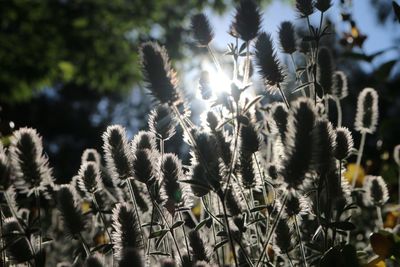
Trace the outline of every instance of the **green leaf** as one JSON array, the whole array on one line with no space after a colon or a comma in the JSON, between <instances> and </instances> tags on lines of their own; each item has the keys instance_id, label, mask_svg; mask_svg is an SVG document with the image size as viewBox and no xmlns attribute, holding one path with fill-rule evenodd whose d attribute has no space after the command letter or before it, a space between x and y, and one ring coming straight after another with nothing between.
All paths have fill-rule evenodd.
<instances>
[{"instance_id":1,"label":"green leaf","mask_svg":"<svg viewBox=\"0 0 400 267\"><path fill-rule=\"evenodd\" d=\"M149 236L149 240L150 239L158 237L161 237L165 235L165 234L169 232L169 230L167 229L163 229L156 231L152 232Z\"/></svg>"},{"instance_id":2,"label":"green leaf","mask_svg":"<svg viewBox=\"0 0 400 267\"><path fill-rule=\"evenodd\" d=\"M163 252L159 251L154 251L156 252L152 252L148 253L151 255L158 256L164 256L168 257L172 256L168 253Z\"/></svg>"},{"instance_id":3,"label":"green leaf","mask_svg":"<svg viewBox=\"0 0 400 267\"><path fill-rule=\"evenodd\" d=\"M265 205L259 205L261 206L257 206L251 209L250 210L251 213L260 211L265 209L269 206Z\"/></svg>"},{"instance_id":4,"label":"green leaf","mask_svg":"<svg viewBox=\"0 0 400 267\"><path fill-rule=\"evenodd\" d=\"M257 96L251 101L247 103L242 112L244 113L248 111L252 106L261 100L264 96L260 95Z\"/></svg>"},{"instance_id":5,"label":"green leaf","mask_svg":"<svg viewBox=\"0 0 400 267\"><path fill-rule=\"evenodd\" d=\"M179 227L183 225L184 225L185 222L183 221L178 221L176 222L171 226L171 230Z\"/></svg>"},{"instance_id":6,"label":"green leaf","mask_svg":"<svg viewBox=\"0 0 400 267\"><path fill-rule=\"evenodd\" d=\"M225 245L228 241L229 240L225 239L221 241L215 245L214 250L215 251L219 249L221 247Z\"/></svg>"},{"instance_id":7,"label":"green leaf","mask_svg":"<svg viewBox=\"0 0 400 267\"><path fill-rule=\"evenodd\" d=\"M313 83L314 82L308 82L304 83L296 87L292 92L292 94L297 92L299 91L305 87Z\"/></svg>"},{"instance_id":8,"label":"green leaf","mask_svg":"<svg viewBox=\"0 0 400 267\"><path fill-rule=\"evenodd\" d=\"M200 222L199 223L194 229L195 231L199 231L203 226L207 224L207 222L212 220L212 218L210 217L205 219L204 219Z\"/></svg>"},{"instance_id":9,"label":"green leaf","mask_svg":"<svg viewBox=\"0 0 400 267\"><path fill-rule=\"evenodd\" d=\"M354 230L356 228L354 224L348 221L340 221L336 222L333 222L328 224L328 227L332 228L336 228L341 230L348 231Z\"/></svg>"}]
</instances>

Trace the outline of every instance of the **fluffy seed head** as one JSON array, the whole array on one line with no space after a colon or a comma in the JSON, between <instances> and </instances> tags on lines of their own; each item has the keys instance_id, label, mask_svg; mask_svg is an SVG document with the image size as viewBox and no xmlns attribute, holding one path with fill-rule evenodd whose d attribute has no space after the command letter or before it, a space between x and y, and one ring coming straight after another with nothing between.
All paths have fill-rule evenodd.
<instances>
[{"instance_id":1,"label":"fluffy seed head","mask_svg":"<svg viewBox=\"0 0 400 267\"><path fill-rule=\"evenodd\" d=\"M11 162L16 178L15 187L23 193L32 194L35 189L43 190L47 184L52 184L53 181L52 172L48 165L48 161L43 152L42 140L36 130L31 128L21 128L13 133L11 140L10 151Z\"/></svg>"},{"instance_id":2,"label":"fluffy seed head","mask_svg":"<svg viewBox=\"0 0 400 267\"><path fill-rule=\"evenodd\" d=\"M318 52L317 65L317 81L321 86L325 95L332 95L332 86L333 66L333 62L331 53L329 49L325 47L321 47Z\"/></svg>"},{"instance_id":3,"label":"fluffy seed head","mask_svg":"<svg viewBox=\"0 0 400 267\"><path fill-rule=\"evenodd\" d=\"M236 9L236 12L233 25L234 30L244 42L250 41L257 36L260 29L261 21L261 16L259 8L256 3L252 0L241 0L239 4Z\"/></svg>"},{"instance_id":4,"label":"fluffy seed head","mask_svg":"<svg viewBox=\"0 0 400 267\"><path fill-rule=\"evenodd\" d=\"M134 178L139 181L146 184L151 185L154 180L156 176L157 167L156 164L156 159L151 151L147 149L137 149L134 153L133 162L132 167L133 165L133 170Z\"/></svg>"},{"instance_id":5,"label":"fluffy seed head","mask_svg":"<svg viewBox=\"0 0 400 267\"><path fill-rule=\"evenodd\" d=\"M106 131L103 135L103 141L104 143L103 147L105 155L107 167L112 177L116 180L120 179L124 180L132 176L131 167L132 169L132 156L130 152L126 135L126 132L124 128L118 125L114 125L108 127Z\"/></svg>"},{"instance_id":6,"label":"fluffy seed head","mask_svg":"<svg viewBox=\"0 0 400 267\"><path fill-rule=\"evenodd\" d=\"M103 187L101 178L100 173L99 166L94 162L90 162L90 161L82 164L79 171L79 176L78 185L82 191L83 191L89 194L93 194Z\"/></svg>"},{"instance_id":7,"label":"fluffy seed head","mask_svg":"<svg viewBox=\"0 0 400 267\"><path fill-rule=\"evenodd\" d=\"M272 104L271 115L274 120L279 132L282 142L285 142L286 137L287 125L288 121L289 113L285 104L281 102L276 102Z\"/></svg>"},{"instance_id":8,"label":"fluffy seed head","mask_svg":"<svg viewBox=\"0 0 400 267\"><path fill-rule=\"evenodd\" d=\"M134 266L137 267L141 267L145 266L143 262L142 256L139 250L137 249L131 248L127 248L122 251L121 259L120 259L118 267L130 267Z\"/></svg>"},{"instance_id":9,"label":"fluffy seed head","mask_svg":"<svg viewBox=\"0 0 400 267\"><path fill-rule=\"evenodd\" d=\"M163 140L167 140L171 138L175 133L176 121L174 116L171 112L167 105L163 104L164 105L157 105L157 107L151 111L149 118L149 128L152 133L156 135L156 137Z\"/></svg>"},{"instance_id":10,"label":"fluffy seed head","mask_svg":"<svg viewBox=\"0 0 400 267\"><path fill-rule=\"evenodd\" d=\"M348 96L348 85L347 76L341 71L335 71L332 78L332 95L338 99L342 99Z\"/></svg>"},{"instance_id":11,"label":"fluffy seed head","mask_svg":"<svg viewBox=\"0 0 400 267\"><path fill-rule=\"evenodd\" d=\"M255 50L256 61L257 67L258 65L260 75L262 76L268 86L271 87L279 86L279 84L283 82L285 76L283 72L282 68L275 52L271 35L264 32L259 35L255 45L256 52ZM273 90L273 88L269 88L273 91L270 92L274 92L277 90Z\"/></svg>"},{"instance_id":12,"label":"fluffy seed head","mask_svg":"<svg viewBox=\"0 0 400 267\"><path fill-rule=\"evenodd\" d=\"M227 190L225 199L226 201L226 205L230 215L233 216L237 216L241 214L242 212L241 201L242 203L243 199L240 199L239 194L237 194L234 186L230 186Z\"/></svg>"},{"instance_id":13,"label":"fluffy seed head","mask_svg":"<svg viewBox=\"0 0 400 267\"><path fill-rule=\"evenodd\" d=\"M137 218L132 207L125 203L118 203L113 210L112 219L112 224L114 231L112 234L112 240L115 247L115 257L118 259L122 259L123 253L126 249L132 248L134 249L138 249L142 248L142 242Z\"/></svg>"},{"instance_id":14,"label":"fluffy seed head","mask_svg":"<svg viewBox=\"0 0 400 267\"><path fill-rule=\"evenodd\" d=\"M212 189L208 183L207 178L207 176L203 166L200 164L196 162L192 164L190 171L188 175L190 180L194 183L190 184L191 188L192 191L195 196L200 197L204 196L209 193L211 189Z\"/></svg>"},{"instance_id":15,"label":"fluffy seed head","mask_svg":"<svg viewBox=\"0 0 400 267\"><path fill-rule=\"evenodd\" d=\"M99 153L96 149L85 149L83 153L82 152L81 163L82 164L86 162L95 162L99 167L101 164L101 157Z\"/></svg>"},{"instance_id":16,"label":"fluffy seed head","mask_svg":"<svg viewBox=\"0 0 400 267\"><path fill-rule=\"evenodd\" d=\"M285 255L285 254L289 252L293 249L294 243L292 236L294 235L293 231L293 227L291 223L287 220L283 219L280 219L276 227L275 232L275 244L279 250L281 254Z\"/></svg>"},{"instance_id":17,"label":"fluffy seed head","mask_svg":"<svg viewBox=\"0 0 400 267\"><path fill-rule=\"evenodd\" d=\"M75 188L69 185L61 185L57 193L57 206L63 218L65 230L67 231L67 234L73 238L77 238L81 231L83 231L85 227L85 223L84 218L81 212L81 208Z\"/></svg>"},{"instance_id":18,"label":"fluffy seed head","mask_svg":"<svg viewBox=\"0 0 400 267\"><path fill-rule=\"evenodd\" d=\"M353 148L354 144L352 136L350 131L345 127L340 127L336 129L336 142L335 155L336 159L341 160L343 160L350 156L351 151Z\"/></svg>"},{"instance_id":19,"label":"fluffy seed head","mask_svg":"<svg viewBox=\"0 0 400 267\"><path fill-rule=\"evenodd\" d=\"M194 37L196 40L199 46L206 46L211 42L214 37L214 34L209 22L209 21L206 15L202 13L201 13L193 16L192 15L191 22L191 27Z\"/></svg>"},{"instance_id":20,"label":"fluffy seed head","mask_svg":"<svg viewBox=\"0 0 400 267\"><path fill-rule=\"evenodd\" d=\"M157 147L155 136L152 132L144 131L139 131L134 137L131 143L132 152L138 149L148 149L152 151L155 151Z\"/></svg>"},{"instance_id":21,"label":"fluffy seed head","mask_svg":"<svg viewBox=\"0 0 400 267\"><path fill-rule=\"evenodd\" d=\"M21 226L18 222L14 217L4 219L2 234L5 247L11 259L17 263L22 263L26 262L30 260L34 257L34 254L27 238L24 234L24 232Z\"/></svg>"},{"instance_id":22,"label":"fluffy seed head","mask_svg":"<svg viewBox=\"0 0 400 267\"><path fill-rule=\"evenodd\" d=\"M240 129L240 138L241 150L243 153L247 153L252 154L258 151L259 150L260 142L260 138L255 127L252 123L247 124L249 125L242 125Z\"/></svg>"},{"instance_id":23,"label":"fluffy seed head","mask_svg":"<svg viewBox=\"0 0 400 267\"><path fill-rule=\"evenodd\" d=\"M310 15L314 12L313 1L311 0L296 0L296 7L297 11L302 18L306 17Z\"/></svg>"},{"instance_id":24,"label":"fluffy seed head","mask_svg":"<svg viewBox=\"0 0 400 267\"><path fill-rule=\"evenodd\" d=\"M365 177L364 185L365 195L364 201L365 199L365 204L369 206L382 206L388 201L389 197L387 186L386 182L385 182L381 176L375 176L369 175Z\"/></svg>"},{"instance_id":25,"label":"fluffy seed head","mask_svg":"<svg viewBox=\"0 0 400 267\"><path fill-rule=\"evenodd\" d=\"M241 185L242 183L243 187L247 189L252 188L258 184L257 178L255 170L255 164L253 161L253 155L245 151L240 151L239 158L238 174L239 174Z\"/></svg>"},{"instance_id":26,"label":"fluffy seed head","mask_svg":"<svg viewBox=\"0 0 400 267\"><path fill-rule=\"evenodd\" d=\"M376 131L378 120L379 113L378 112L378 95L375 89L371 88L366 88L358 95L357 107L357 111L355 121L355 129L360 132L364 132L372 134Z\"/></svg>"},{"instance_id":27,"label":"fluffy seed head","mask_svg":"<svg viewBox=\"0 0 400 267\"><path fill-rule=\"evenodd\" d=\"M147 83L147 86L151 93L159 102L169 104L178 104L182 102L182 98L178 89L178 82L175 71L171 67L166 49L155 42L147 42L141 45L140 51L141 61L143 74Z\"/></svg>"},{"instance_id":28,"label":"fluffy seed head","mask_svg":"<svg viewBox=\"0 0 400 267\"><path fill-rule=\"evenodd\" d=\"M209 253L198 231L193 230L189 232L188 237L189 242L191 249L191 253L193 257L194 262L197 261L203 261L208 262L210 261L209 257Z\"/></svg>"},{"instance_id":29,"label":"fluffy seed head","mask_svg":"<svg viewBox=\"0 0 400 267\"><path fill-rule=\"evenodd\" d=\"M315 4L315 8L319 10L321 12L325 12L332 6L331 1L332 0L316 0Z\"/></svg>"},{"instance_id":30,"label":"fluffy seed head","mask_svg":"<svg viewBox=\"0 0 400 267\"><path fill-rule=\"evenodd\" d=\"M84 267L102 267L104 266L101 261L101 260L98 256L94 255L89 256L87 259L86 259Z\"/></svg>"},{"instance_id":31,"label":"fluffy seed head","mask_svg":"<svg viewBox=\"0 0 400 267\"><path fill-rule=\"evenodd\" d=\"M296 50L296 42L295 31L294 27L292 23L288 21L285 21L281 23L279 30L279 38L281 49L283 53L291 54L295 52Z\"/></svg>"},{"instance_id":32,"label":"fluffy seed head","mask_svg":"<svg viewBox=\"0 0 400 267\"><path fill-rule=\"evenodd\" d=\"M288 197L285 208L286 213L288 217L292 217L294 216L307 214L309 212L310 208L306 199L305 198L294 191L290 191L292 192L288 195Z\"/></svg>"},{"instance_id":33,"label":"fluffy seed head","mask_svg":"<svg viewBox=\"0 0 400 267\"><path fill-rule=\"evenodd\" d=\"M207 114L207 116L206 120L208 125L211 130L212 131L216 131L217 125L218 127L219 122L217 117L213 111L209 111Z\"/></svg>"},{"instance_id":34,"label":"fluffy seed head","mask_svg":"<svg viewBox=\"0 0 400 267\"><path fill-rule=\"evenodd\" d=\"M5 148L4 148L2 143L0 141L0 184L4 186L5 188L8 183L9 183L10 173L10 164Z\"/></svg>"}]
</instances>

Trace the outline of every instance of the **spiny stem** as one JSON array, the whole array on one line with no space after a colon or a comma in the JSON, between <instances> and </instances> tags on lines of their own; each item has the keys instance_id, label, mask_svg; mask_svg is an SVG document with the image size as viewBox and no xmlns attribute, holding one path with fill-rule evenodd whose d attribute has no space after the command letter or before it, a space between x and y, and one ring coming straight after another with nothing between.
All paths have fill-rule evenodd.
<instances>
[{"instance_id":1,"label":"spiny stem","mask_svg":"<svg viewBox=\"0 0 400 267\"><path fill-rule=\"evenodd\" d=\"M307 263L305 253L304 246L302 241L300 229L297 221L297 217L295 215L294 217L294 221L297 233L299 240L300 248L303 260L304 266L307 267Z\"/></svg>"},{"instance_id":2,"label":"spiny stem","mask_svg":"<svg viewBox=\"0 0 400 267\"><path fill-rule=\"evenodd\" d=\"M360 166L363 152L364 147L366 138L366 133L364 130L361 134L361 138L360 145L357 156L356 167L356 169L353 175L352 180L352 188L354 189L356 184L357 176L358 178L359 170Z\"/></svg>"}]
</instances>

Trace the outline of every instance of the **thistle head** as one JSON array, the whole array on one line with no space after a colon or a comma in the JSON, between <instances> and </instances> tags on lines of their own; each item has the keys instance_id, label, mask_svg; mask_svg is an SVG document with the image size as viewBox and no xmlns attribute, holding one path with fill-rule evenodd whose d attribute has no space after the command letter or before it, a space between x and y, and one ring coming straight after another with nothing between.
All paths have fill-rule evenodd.
<instances>
[{"instance_id":1,"label":"thistle head","mask_svg":"<svg viewBox=\"0 0 400 267\"><path fill-rule=\"evenodd\" d=\"M143 74L147 83L147 87L156 99L163 104L178 104L183 102L178 88L178 82L175 71L171 67L166 49L155 42L147 42L142 44L140 50L141 61Z\"/></svg>"},{"instance_id":2,"label":"thistle head","mask_svg":"<svg viewBox=\"0 0 400 267\"><path fill-rule=\"evenodd\" d=\"M241 0L239 4L236 9L236 12L234 20L233 25L234 30L242 40L246 42L250 41L255 38L258 34L261 26L261 14L259 8L256 3L252 0Z\"/></svg>"},{"instance_id":3,"label":"thistle head","mask_svg":"<svg viewBox=\"0 0 400 267\"><path fill-rule=\"evenodd\" d=\"M242 153L247 153L252 154L258 151L260 146L260 138L256 129L254 125L250 122L246 125L241 125L240 131L239 136L240 134L240 149Z\"/></svg>"},{"instance_id":4,"label":"thistle head","mask_svg":"<svg viewBox=\"0 0 400 267\"><path fill-rule=\"evenodd\" d=\"M378 118L379 114L378 109L378 95L375 89L371 88L366 88L358 95L357 107L357 111L355 121L355 129L360 132L371 133L369 134L375 133L378 122Z\"/></svg>"},{"instance_id":5,"label":"thistle head","mask_svg":"<svg viewBox=\"0 0 400 267\"><path fill-rule=\"evenodd\" d=\"M385 182L381 176L375 176L369 175L365 177L363 188L365 192L365 196L364 201L366 205L371 206L383 206L389 200L389 196L386 182Z\"/></svg>"},{"instance_id":6,"label":"thistle head","mask_svg":"<svg viewBox=\"0 0 400 267\"><path fill-rule=\"evenodd\" d=\"M256 63L259 69L259 73L263 78L268 86L271 87L272 92L276 91L272 88L278 86L283 82L285 77L284 73L274 49L272 38L270 34L264 32L259 35L255 45L255 49Z\"/></svg>"},{"instance_id":7,"label":"thistle head","mask_svg":"<svg viewBox=\"0 0 400 267\"><path fill-rule=\"evenodd\" d=\"M202 13L200 13L193 16L192 15L191 22L191 27L194 37L197 42L198 46L208 46L208 45L212 40L214 38L214 34L209 22L209 21L206 15Z\"/></svg>"},{"instance_id":8,"label":"thistle head","mask_svg":"<svg viewBox=\"0 0 400 267\"><path fill-rule=\"evenodd\" d=\"M321 12L326 12L332 5L331 0L316 0L315 4L315 8L319 10Z\"/></svg>"},{"instance_id":9,"label":"thistle head","mask_svg":"<svg viewBox=\"0 0 400 267\"><path fill-rule=\"evenodd\" d=\"M78 181L78 185L80 189L81 190L87 194L91 195L100 190L103 186L100 174L99 166L94 162L90 162L90 161L82 164L79 171L78 175L79 177Z\"/></svg>"},{"instance_id":10,"label":"thistle head","mask_svg":"<svg viewBox=\"0 0 400 267\"><path fill-rule=\"evenodd\" d=\"M10 163L8 157L6 153L6 150L1 142L0 143L0 184L4 186L5 187L7 187L8 184L10 179Z\"/></svg>"},{"instance_id":11,"label":"thistle head","mask_svg":"<svg viewBox=\"0 0 400 267\"><path fill-rule=\"evenodd\" d=\"M150 112L149 120L148 122L150 131L158 138L162 140L167 140L171 138L175 133L175 128L177 123L175 117L171 112L167 105L163 104L158 106Z\"/></svg>"},{"instance_id":12,"label":"thistle head","mask_svg":"<svg viewBox=\"0 0 400 267\"><path fill-rule=\"evenodd\" d=\"M123 252L129 249L142 249L142 241L137 217L135 213L133 208L129 205L125 203L118 203L113 210L112 219L112 224L114 231L112 234L112 239L115 249L115 257L118 259L123 259Z\"/></svg>"},{"instance_id":13,"label":"thistle head","mask_svg":"<svg viewBox=\"0 0 400 267\"><path fill-rule=\"evenodd\" d=\"M288 54L292 54L297 50L296 47L296 38L294 26L291 22L287 21L285 21L281 23L279 30L279 39L282 52Z\"/></svg>"},{"instance_id":14,"label":"thistle head","mask_svg":"<svg viewBox=\"0 0 400 267\"><path fill-rule=\"evenodd\" d=\"M157 147L156 139L154 134L152 132L144 131L139 131L134 137L131 143L131 147L132 151L134 151L138 149L147 149L153 151L155 151Z\"/></svg>"},{"instance_id":15,"label":"thistle head","mask_svg":"<svg viewBox=\"0 0 400 267\"><path fill-rule=\"evenodd\" d=\"M333 129L332 124L328 120L324 119L318 119L313 130L312 147L313 151L313 155L312 164L315 171L321 175L325 175L334 169L336 164L335 158L336 138L336 133Z\"/></svg>"},{"instance_id":16,"label":"thistle head","mask_svg":"<svg viewBox=\"0 0 400 267\"><path fill-rule=\"evenodd\" d=\"M276 102L272 104L271 113L271 115L278 129L282 142L285 142L288 123L289 112L285 104L281 102Z\"/></svg>"},{"instance_id":17,"label":"thistle head","mask_svg":"<svg viewBox=\"0 0 400 267\"><path fill-rule=\"evenodd\" d=\"M336 129L336 140L335 155L336 159L341 160L343 160L349 157L353 148L354 144L352 136L350 131L345 127L340 127Z\"/></svg>"},{"instance_id":18,"label":"thistle head","mask_svg":"<svg viewBox=\"0 0 400 267\"><path fill-rule=\"evenodd\" d=\"M139 181L146 184L146 185L150 185L155 181L156 175L158 168L156 164L157 160L154 156L154 155L150 150L146 149L138 149L133 152L133 162L132 166L134 178Z\"/></svg>"},{"instance_id":19,"label":"thistle head","mask_svg":"<svg viewBox=\"0 0 400 267\"><path fill-rule=\"evenodd\" d=\"M81 163L82 164L86 162L93 162L97 164L99 166L101 166L101 157L99 153L96 149L85 149L83 153L82 152Z\"/></svg>"},{"instance_id":20,"label":"thistle head","mask_svg":"<svg viewBox=\"0 0 400 267\"><path fill-rule=\"evenodd\" d=\"M333 62L331 53L329 49L325 47L321 47L318 52L317 63L317 80L318 84L322 87L324 94L330 96L332 95L332 86L333 82L332 80L334 67L333 66Z\"/></svg>"},{"instance_id":21,"label":"thistle head","mask_svg":"<svg viewBox=\"0 0 400 267\"><path fill-rule=\"evenodd\" d=\"M314 13L313 1L311 0L296 0L296 7L298 14L299 12L300 17L304 18L309 16Z\"/></svg>"},{"instance_id":22,"label":"thistle head","mask_svg":"<svg viewBox=\"0 0 400 267\"><path fill-rule=\"evenodd\" d=\"M342 99L348 96L348 85L347 76L341 71L336 71L333 73L332 82L332 94L338 99Z\"/></svg>"},{"instance_id":23,"label":"thistle head","mask_svg":"<svg viewBox=\"0 0 400 267\"><path fill-rule=\"evenodd\" d=\"M121 179L124 180L132 176L132 156L128 145L128 141L126 135L126 130L121 126L117 125L113 125L108 127L106 131L103 135L103 140L104 144L103 147L105 155L106 163L108 169L113 179L117 180Z\"/></svg>"}]
</instances>

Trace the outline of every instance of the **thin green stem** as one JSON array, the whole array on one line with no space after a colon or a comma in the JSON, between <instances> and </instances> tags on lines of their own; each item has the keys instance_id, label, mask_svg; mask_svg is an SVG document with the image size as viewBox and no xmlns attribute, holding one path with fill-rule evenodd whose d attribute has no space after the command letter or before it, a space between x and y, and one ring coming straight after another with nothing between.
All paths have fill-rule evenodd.
<instances>
[{"instance_id":1,"label":"thin green stem","mask_svg":"<svg viewBox=\"0 0 400 267\"><path fill-rule=\"evenodd\" d=\"M281 84L277 84L277 86L282 98L288 109L290 109L290 106L288 101L280 85Z\"/></svg>"},{"instance_id":2,"label":"thin green stem","mask_svg":"<svg viewBox=\"0 0 400 267\"><path fill-rule=\"evenodd\" d=\"M109 239L111 244L112 244L111 234L110 233L108 229L106 221L103 214L97 201L95 193L92 194L93 200L93 204L94 204L97 211L99 212L100 218L103 224Z\"/></svg>"},{"instance_id":3,"label":"thin green stem","mask_svg":"<svg viewBox=\"0 0 400 267\"><path fill-rule=\"evenodd\" d=\"M38 242L39 244L38 255L41 256L42 246L42 233L41 216L41 211L40 198L40 194L37 188L35 188L34 191L36 203L36 208L38 213L37 215L39 227L39 238Z\"/></svg>"},{"instance_id":4,"label":"thin green stem","mask_svg":"<svg viewBox=\"0 0 400 267\"><path fill-rule=\"evenodd\" d=\"M191 259L190 254L189 244L188 243L187 236L185 228L185 223L183 223L182 226L182 231L184 236L185 244L186 246L189 259L189 260ZM182 212L179 212L179 214L180 220L184 222L183 215L182 217Z\"/></svg>"},{"instance_id":5,"label":"thin green stem","mask_svg":"<svg viewBox=\"0 0 400 267\"><path fill-rule=\"evenodd\" d=\"M356 167L355 171L352 178L352 188L354 189L356 184L357 176L358 178L359 170L360 166L363 152L366 138L366 133L364 130L361 134L361 138L360 145L357 156Z\"/></svg>"},{"instance_id":6,"label":"thin green stem","mask_svg":"<svg viewBox=\"0 0 400 267\"><path fill-rule=\"evenodd\" d=\"M130 178L127 178L125 181L128 187L129 192L130 192L132 204L133 204L135 212L137 217L140 230L142 241L145 247L146 245L146 244L143 231L142 225L139 212L137 206L136 198L135 197ZM145 249L146 251L146 248Z\"/></svg>"},{"instance_id":7,"label":"thin green stem","mask_svg":"<svg viewBox=\"0 0 400 267\"><path fill-rule=\"evenodd\" d=\"M218 73L221 73L222 71L220 64L217 58L216 57L214 52L211 46L209 45L207 45L207 50L208 48L209 53L211 56L216 68Z\"/></svg>"},{"instance_id":8,"label":"thin green stem","mask_svg":"<svg viewBox=\"0 0 400 267\"><path fill-rule=\"evenodd\" d=\"M385 228L384 227L384 224L382 214L382 210L380 206L376 206L377 215L379 224L378 226L378 230L381 229Z\"/></svg>"},{"instance_id":9,"label":"thin green stem","mask_svg":"<svg viewBox=\"0 0 400 267\"><path fill-rule=\"evenodd\" d=\"M341 105L340 100L339 98L335 98L335 101L337 109L337 127L341 127L342 123L342 109Z\"/></svg>"},{"instance_id":10,"label":"thin green stem","mask_svg":"<svg viewBox=\"0 0 400 267\"><path fill-rule=\"evenodd\" d=\"M232 252L234 259L235 266L238 267L238 260L236 254L235 248L231 231L228 219L226 205L224 200L224 196L220 195L219 197L223 207L223 211L227 230L228 237L230 244Z\"/></svg>"},{"instance_id":11,"label":"thin green stem","mask_svg":"<svg viewBox=\"0 0 400 267\"><path fill-rule=\"evenodd\" d=\"M250 45L250 41L247 41L246 44L246 55L245 66L243 79L243 83L245 86L248 82L250 69L250 50L249 52Z\"/></svg>"}]
</instances>

